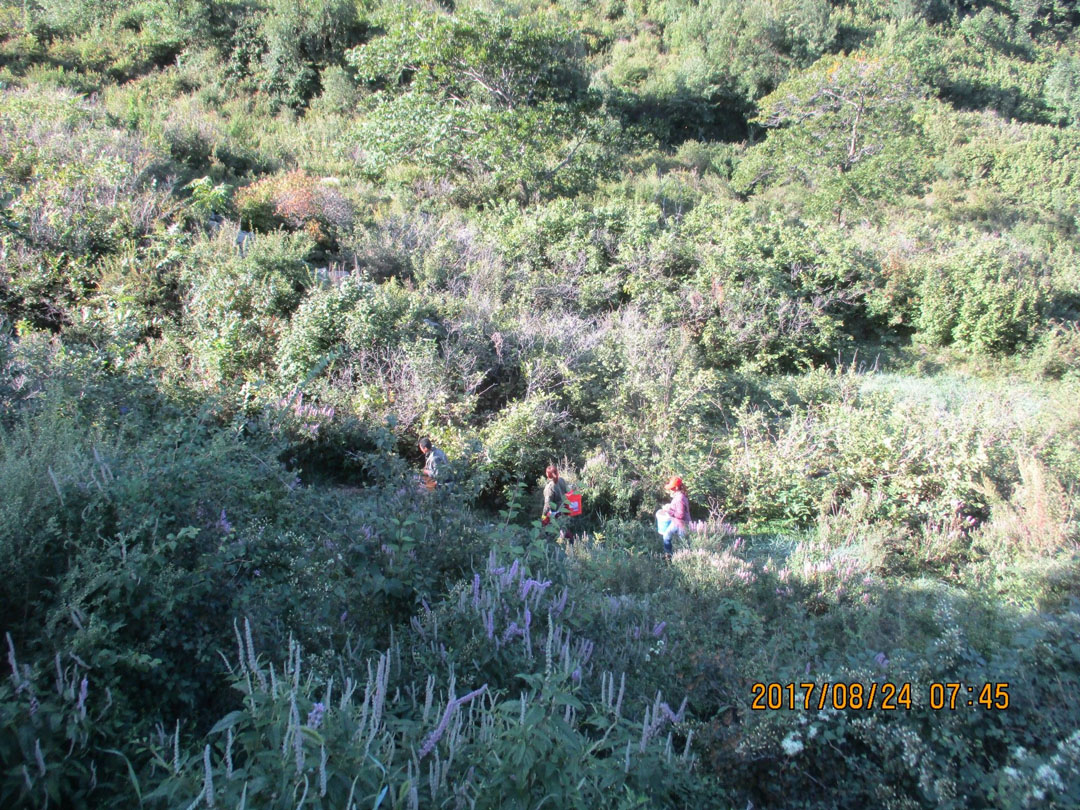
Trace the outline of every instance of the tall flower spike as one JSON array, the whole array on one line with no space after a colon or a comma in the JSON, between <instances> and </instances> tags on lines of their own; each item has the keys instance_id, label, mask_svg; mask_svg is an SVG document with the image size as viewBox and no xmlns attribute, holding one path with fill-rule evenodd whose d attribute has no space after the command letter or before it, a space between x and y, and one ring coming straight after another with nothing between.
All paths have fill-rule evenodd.
<instances>
[{"instance_id":1,"label":"tall flower spike","mask_svg":"<svg viewBox=\"0 0 1080 810\"><path fill-rule=\"evenodd\" d=\"M320 747L320 764L319 768L320 784L320 797L325 797L327 792L327 771L326 773L327 755L325 747L323 743Z\"/></svg>"},{"instance_id":2,"label":"tall flower spike","mask_svg":"<svg viewBox=\"0 0 1080 810\"><path fill-rule=\"evenodd\" d=\"M651 714L650 709L647 705L645 709L644 717L642 721L642 731L639 746L639 753L645 753L651 730Z\"/></svg>"},{"instance_id":3,"label":"tall flower spike","mask_svg":"<svg viewBox=\"0 0 1080 810\"><path fill-rule=\"evenodd\" d=\"M173 744L174 750L173 755L173 767L174 775L179 775L181 770L179 740L179 720L177 720L173 740Z\"/></svg>"},{"instance_id":4,"label":"tall flower spike","mask_svg":"<svg viewBox=\"0 0 1080 810\"><path fill-rule=\"evenodd\" d=\"M305 761L303 741L303 735L300 726L298 711L294 700L291 709L291 714L290 723L293 729L293 746L295 758L295 762L297 774L303 773L305 769Z\"/></svg>"},{"instance_id":5,"label":"tall flower spike","mask_svg":"<svg viewBox=\"0 0 1080 810\"><path fill-rule=\"evenodd\" d=\"M425 698L422 714L422 722L427 723L432 705L434 692L435 680L435 676L429 674L426 681Z\"/></svg>"},{"instance_id":6,"label":"tall flower spike","mask_svg":"<svg viewBox=\"0 0 1080 810\"><path fill-rule=\"evenodd\" d=\"M85 704L88 693L88 677L83 677L81 681L77 704L77 709L81 720L86 717L86 706Z\"/></svg>"},{"instance_id":7,"label":"tall flower spike","mask_svg":"<svg viewBox=\"0 0 1080 810\"><path fill-rule=\"evenodd\" d=\"M46 772L46 765L40 745L40 739L36 737L35 742L34 751L35 759L40 775L44 776Z\"/></svg>"},{"instance_id":8,"label":"tall flower spike","mask_svg":"<svg viewBox=\"0 0 1080 810\"><path fill-rule=\"evenodd\" d=\"M203 791L207 804L208 808L214 808L214 794L213 775L210 751L210 746L208 743L204 749L204 784Z\"/></svg>"},{"instance_id":9,"label":"tall flower spike","mask_svg":"<svg viewBox=\"0 0 1080 810\"><path fill-rule=\"evenodd\" d=\"M57 652L54 659L57 674L56 687L58 695L62 696L64 687L64 676L59 652Z\"/></svg>"},{"instance_id":10,"label":"tall flower spike","mask_svg":"<svg viewBox=\"0 0 1080 810\"><path fill-rule=\"evenodd\" d=\"M688 733L684 749L682 756L683 760L688 760L690 756L692 737L695 730L691 729Z\"/></svg>"},{"instance_id":11,"label":"tall flower spike","mask_svg":"<svg viewBox=\"0 0 1080 810\"><path fill-rule=\"evenodd\" d=\"M552 648L554 636L554 626L551 612L549 610L548 615L548 631L545 646L545 681L549 680L552 672Z\"/></svg>"},{"instance_id":12,"label":"tall flower spike","mask_svg":"<svg viewBox=\"0 0 1080 810\"><path fill-rule=\"evenodd\" d=\"M8 647L8 660L12 673L12 683L17 690L21 684L13 641L9 632L6 632L5 635Z\"/></svg>"},{"instance_id":13,"label":"tall flower spike","mask_svg":"<svg viewBox=\"0 0 1080 810\"><path fill-rule=\"evenodd\" d=\"M231 780L233 771L232 750L234 739L232 727L230 726L227 730L227 737L225 753L226 771L226 779Z\"/></svg>"}]
</instances>

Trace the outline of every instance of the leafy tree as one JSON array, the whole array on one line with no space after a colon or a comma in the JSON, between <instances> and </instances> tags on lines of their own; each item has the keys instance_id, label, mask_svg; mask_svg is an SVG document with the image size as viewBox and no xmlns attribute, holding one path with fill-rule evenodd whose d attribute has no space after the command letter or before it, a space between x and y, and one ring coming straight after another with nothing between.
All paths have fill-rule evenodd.
<instances>
[{"instance_id":1,"label":"leafy tree","mask_svg":"<svg viewBox=\"0 0 1080 810\"><path fill-rule=\"evenodd\" d=\"M513 18L475 13L457 16L409 11L392 20L386 34L347 54L359 80L376 89L354 134L363 169L375 176L402 162L481 183L482 197L516 192L526 201L566 186L576 188L611 170L612 147L620 142L618 128L586 91L587 78L580 41L566 25L534 17Z\"/></svg>"},{"instance_id":2,"label":"leafy tree","mask_svg":"<svg viewBox=\"0 0 1080 810\"><path fill-rule=\"evenodd\" d=\"M920 175L916 170L917 110L923 91L903 62L863 53L847 56L822 58L809 69L786 82L761 101L756 122L772 128L768 139L757 151L757 158L742 163L734 179L746 192L764 184L798 181L821 192L819 203L824 202L840 222L846 207L864 207L868 201L894 197L903 191L912 190Z\"/></svg>"},{"instance_id":3,"label":"leafy tree","mask_svg":"<svg viewBox=\"0 0 1080 810\"><path fill-rule=\"evenodd\" d=\"M583 99L588 81L584 63L584 46L574 30L567 24L534 16L517 17L477 12L450 15L413 10L392 15L385 34L347 54L361 81L391 89L408 85L413 89L447 98L458 103L475 102L509 109L535 104L543 100L571 102Z\"/></svg>"},{"instance_id":4,"label":"leafy tree","mask_svg":"<svg viewBox=\"0 0 1080 810\"><path fill-rule=\"evenodd\" d=\"M614 46L610 67L601 72L599 81L628 120L647 128L658 138L668 143L720 137L733 140L745 137L746 123L755 102L796 69L807 66L832 46L837 28L827 1L784 0L777 2L730 0L706 0L695 4L666 3L650 11L663 26L660 32L653 26Z\"/></svg>"},{"instance_id":5,"label":"leafy tree","mask_svg":"<svg viewBox=\"0 0 1080 810\"><path fill-rule=\"evenodd\" d=\"M236 23L229 49L227 72L235 80L250 79L277 104L300 109L320 90L320 74L326 67L339 64L345 49L358 43L366 30L366 22L359 16L357 4L352 0L272 0L268 5L249 10L247 17Z\"/></svg>"}]
</instances>

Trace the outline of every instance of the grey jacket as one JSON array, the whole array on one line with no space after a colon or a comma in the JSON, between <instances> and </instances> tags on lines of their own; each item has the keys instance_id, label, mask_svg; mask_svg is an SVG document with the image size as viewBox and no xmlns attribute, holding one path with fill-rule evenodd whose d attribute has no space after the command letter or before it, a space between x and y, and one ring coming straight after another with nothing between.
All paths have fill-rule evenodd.
<instances>
[{"instance_id":1,"label":"grey jacket","mask_svg":"<svg viewBox=\"0 0 1080 810\"><path fill-rule=\"evenodd\" d=\"M423 470L424 474L436 480L440 480L440 474L444 475L447 471L449 462L445 454L438 448L433 446L425 455L425 464Z\"/></svg>"}]
</instances>

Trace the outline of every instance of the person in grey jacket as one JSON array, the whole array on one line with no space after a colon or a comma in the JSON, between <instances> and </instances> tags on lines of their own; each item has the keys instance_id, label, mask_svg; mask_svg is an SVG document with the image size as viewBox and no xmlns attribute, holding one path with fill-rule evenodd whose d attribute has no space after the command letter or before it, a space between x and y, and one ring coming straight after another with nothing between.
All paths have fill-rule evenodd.
<instances>
[{"instance_id":1,"label":"person in grey jacket","mask_svg":"<svg viewBox=\"0 0 1080 810\"><path fill-rule=\"evenodd\" d=\"M444 483L449 472L449 463L445 454L438 448L434 446L430 438L424 437L419 440L418 447L425 457L425 462L421 477L422 482L428 489L434 489L442 479Z\"/></svg>"}]
</instances>

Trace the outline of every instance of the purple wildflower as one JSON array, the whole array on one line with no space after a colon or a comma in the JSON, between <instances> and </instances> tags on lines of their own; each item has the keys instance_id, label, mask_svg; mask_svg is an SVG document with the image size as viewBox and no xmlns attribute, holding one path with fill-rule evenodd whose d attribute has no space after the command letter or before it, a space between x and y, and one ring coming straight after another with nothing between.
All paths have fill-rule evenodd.
<instances>
[{"instance_id":1,"label":"purple wildflower","mask_svg":"<svg viewBox=\"0 0 1080 810\"><path fill-rule=\"evenodd\" d=\"M581 667L576 667L571 676L572 680L574 684L580 684L582 677Z\"/></svg>"},{"instance_id":2,"label":"purple wildflower","mask_svg":"<svg viewBox=\"0 0 1080 810\"><path fill-rule=\"evenodd\" d=\"M660 637L663 633L666 627L666 621L660 621L653 627L652 634L656 637Z\"/></svg>"},{"instance_id":3,"label":"purple wildflower","mask_svg":"<svg viewBox=\"0 0 1080 810\"><path fill-rule=\"evenodd\" d=\"M520 564L519 560L515 559L509 570L500 576L502 588L504 588L510 585L518 575Z\"/></svg>"},{"instance_id":4,"label":"purple wildflower","mask_svg":"<svg viewBox=\"0 0 1080 810\"><path fill-rule=\"evenodd\" d=\"M889 666L889 661L884 652L879 652L874 659L881 669L885 669Z\"/></svg>"},{"instance_id":5,"label":"purple wildflower","mask_svg":"<svg viewBox=\"0 0 1080 810\"><path fill-rule=\"evenodd\" d=\"M439 724L425 742L418 754L419 760L431 753L445 732L448 726L454 711L462 705L474 699L486 691L486 684L462 697L450 701L447 705Z\"/></svg>"},{"instance_id":6,"label":"purple wildflower","mask_svg":"<svg viewBox=\"0 0 1080 810\"><path fill-rule=\"evenodd\" d=\"M307 726L313 729L318 729L321 725L323 717L325 713L325 708L324 704L320 702L316 702L309 713L307 720Z\"/></svg>"},{"instance_id":7,"label":"purple wildflower","mask_svg":"<svg viewBox=\"0 0 1080 810\"><path fill-rule=\"evenodd\" d=\"M233 525L227 520L226 510L222 508L219 519L216 525L217 528L224 533L229 533L233 531Z\"/></svg>"},{"instance_id":8,"label":"purple wildflower","mask_svg":"<svg viewBox=\"0 0 1080 810\"><path fill-rule=\"evenodd\" d=\"M664 702L660 702L660 711L671 723L676 724L682 721L684 717L688 699L684 698L677 713L673 712L668 704Z\"/></svg>"},{"instance_id":9,"label":"purple wildflower","mask_svg":"<svg viewBox=\"0 0 1080 810\"><path fill-rule=\"evenodd\" d=\"M522 600L526 599L531 591L535 590L541 594L551 586L551 580L546 580L542 582L535 579L527 579L522 583L521 596Z\"/></svg>"},{"instance_id":10,"label":"purple wildflower","mask_svg":"<svg viewBox=\"0 0 1080 810\"><path fill-rule=\"evenodd\" d=\"M86 712L85 702L88 694L88 680L85 676L81 681L77 705L78 710L81 718L85 718Z\"/></svg>"},{"instance_id":11,"label":"purple wildflower","mask_svg":"<svg viewBox=\"0 0 1080 810\"><path fill-rule=\"evenodd\" d=\"M595 648L594 642L588 639L584 639L579 642L578 658L579 657L582 664L586 664L590 660Z\"/></svg>"}]
</instances>

